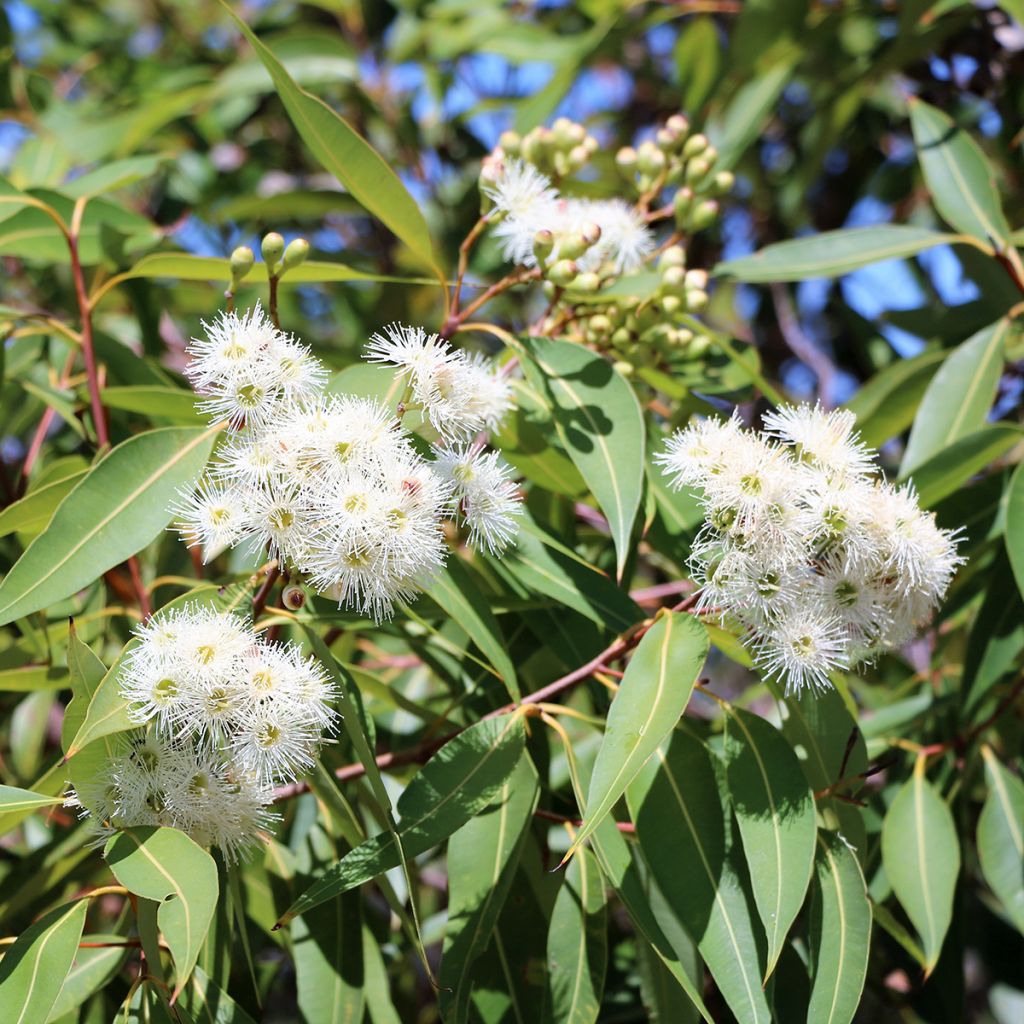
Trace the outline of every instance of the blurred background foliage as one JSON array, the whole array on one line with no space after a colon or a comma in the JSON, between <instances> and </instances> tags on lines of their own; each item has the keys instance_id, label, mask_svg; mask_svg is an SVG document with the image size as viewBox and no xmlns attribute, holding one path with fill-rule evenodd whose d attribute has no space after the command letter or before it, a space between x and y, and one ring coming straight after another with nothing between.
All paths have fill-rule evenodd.
<instances>
[{"instance_id":1,"label":"blurred background foliage","mask_svg":"<svg viewBox=\"0 0 1024 1024\"><path fill-rule=\"evenodd\" d=\"M532 3L321 0L307 3L246 3L236 8L302 85L344 115L394 167L423 210L446 268L479 215L478 164L506 128L527 129L562 114L584 122L603 144L596 164L610 168L617 148L680 109L708 134L737 178L717 227L693 240L688 264L709 269L779 241L818 231L895 222L942 229L924 185L906 111L913 95L945 111L985 148L1011 225L1024 223L1021 148L1024 136L1024 5L919 0L852 3L818 0ZM310 239L313 259L337 261L376 275L429 276L425 266L354 202L308 153L258 59L216 2L159 0L9 0L0 7L0 172L16 189L32 189L69 215L74 181L92 167L127 158L152 157L117 200L90 201L80 251L95 290L151 253L171 250L219 258L273 230ZM861 386L898 361L921 357L879 439L891 464L937 362L928 354L950 349L1019 303L1020 289L973 247L940 245L907 260L873 264L842 277L767 285L716 280L707 321L758 350L764 373L793 396L877 409ZM924 986L904 926L889 920L877 937L863 1020L1020 1021L1020 939L983 899L958 908L952 933L971 937L963 971L941 966ZM182 368L184 343L221 303L219 285L193 280L124 279L97 304L94 320L108 385L165 384ZM435 285L294 283L283 290L281 319L334 368L351 364L370 332L395 319L437 327L443 310ZM83 381L60 377L68 347L44 333L9 352L0 405L0 460L10 497L37 420L47 406L68 411L83 403ZM0 222L1 303L77 319L62 240L40 211L28 209ZM615 927L601 1020L641 1020L657 1004L667 1020L690 1020L688 1004L675 1018L656 999L659 964L638 960L626 927ZM5 758L13 778L27 785L42 767L51 692L20 699L6 728ZM946 615L956 629L984 584L996 580L981 614L997 618L1022 607L998 540L969 572ZM886 732L936 710L914 694L887 711L885 686L864 685L857 696L876 713L854 758L880 755ZM390 956L392 995L404 1021L436 1020L435 997L411 956L401 961ZM987 541L1007 475L997 472L940 513L953 526L980 509ZM1017 349L1010 346L992 417L1019 420L1022 378ZM54 457L80 447L71 413L54 421L49 480L81 470ZM511 293L493 306L493 319L519 329L542 309L542 298ZM39 878L9 905L13 930L30 920L31 900L66 876L64 869ZM421 723L375 697L368 703L390 733L405 736ZM500 275L498 250L486 239L475 254L470 277L484 282ZM1005 647L993 652L987 633L977 643L1006 671L1024 643L1010 622ZM294 992L275 988L264 1020L295 1021ZM64 854L34 823L25 830L44 867ZM531 861L517 878L513 913L530 917L523 876L540 870ZM883 684L906 679L906 666L892 660L878 672ZM784 960L779 998L802 998ZM957 788L956 762L943 765L941 783ZM873 836L880 828L878 803L864 813ZM312 841L298 853L315 864L321 853ZM132 419L119 417L115 441L131 432ZM175 548L173 568L185 571L188 559ZM280 964L264 961L259 986ZM730 1020L724 1004L711 1002L717 1019ZM315 806L299 802L298 817L315 815ZM1010 747L1021 731L1006 718ZM3 880L8 895L24 867ZM871 895L886 896L884 875ZM386 653L404 649L385 636ZM567 789L566 766L555 773Z\"/></svg>"}]
</instances>

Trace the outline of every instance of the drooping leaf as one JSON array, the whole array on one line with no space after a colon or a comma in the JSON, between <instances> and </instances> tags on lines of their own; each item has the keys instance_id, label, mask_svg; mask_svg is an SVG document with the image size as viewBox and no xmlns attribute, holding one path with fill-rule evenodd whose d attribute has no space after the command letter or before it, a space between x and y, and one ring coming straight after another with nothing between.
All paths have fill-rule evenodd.
<instances>
[{"instance_id":1,"label":"drooping leaf","mask_svg":"<svg viewBox=\"0 0 1024 1024\"><path fill-rule=\"evenodd\" d=\"M341 117L324 102L298 86L274 54L224 2L225 8L267 69L284 106L302 138L320 164L337 178L347 191L401 240L426 264L441 275L427 224L418 205L388 163Z\"/></svg>"},{"instance_id":2,"label":"drooping leaf","mask_svg":"<svg viewBox=\"0 0 1024 1024\"><path fill-rule=\"evenodd\" d=\"M62 1018L79 1007L91 996L105 986L130 953L130 948L123 945L125 937L115 934L84 934L81 941L96 944L92 946L82 946L77 949L72 966L64 980L57 999L51 1009L46 1024L58 1024ZM104 947L102 943L112 943Z\"/></svg>"},{"instance_id":3,"label":"drooping leaf","mask_svg":"<svg viewBox=\"0 0 1024 1024\"><path fill-rule=\"evenodd\" d=\"M953 442L913 471L910 477L916 488L922 508L931 508L955 492L969 479L989 467L1024 438L1024 431L1014 424L998 423L980 429Z\"/></svg>"},{"instance_id":4,"label":"drooping leaf","mask_svg":"<svg viewBox=\"0 0 1024 1024\"><path fill-rule=\"evenodd\" d=\"M182 991L177 1004L178 1014L183 1008L197 1024L256 1024L253 1018L227 993L210 979L198 965L193 971L188 983Z\"/></svg>"},{"instance_id":5,"label":"drooping leaf","mask_svg":"<svg viewBox=\"0 0 1024 1024\"><path fill-rule=\"evenodd\" d=\"M60 190L63 194L72 198L90 198L128 186L153 175L167 159L161 155L145 155L118 160L99 166L60 186Z\"/></svg>"},{"instance_id":6,"label":"drooping leaf","mask_svg":"<svg viewBox=\"0 0 1024 1024\"><path fill-rule=\"evenodd\" d=\"M513 878L521 847L539 795L538 776L529 757L524 755L514 771L502 785L493 804L456 831L449 840L447 857L448 885L448 916L441 962L439 1004L445 1024L464 1024L469 1013L474 963L487 947Z\"/></svg>"},{"instance_id":7,"label":"drooping leaf","mask_svg":"<svg viewBox=\"0 0 1024 1024\"><path fill-rule=\"evenodd\" d=\"M78 900L52 910L29 926L8 949L0 962L0 1019L7 1024L38 1024L47 1020L75 957L84 926L88 905L88 900Z\"/></svg>"},{"instance_id":8,"label":"drooping leaf","mask_svg":"<svg viewBox=\"0 0 1024 1024\"><path fill-rule=\"evenodd\" d=\"M63 802L63 798L44 795L16 787L5 785L0 785L0 815L12 812L35 809L54 805Z\"/></svg>"},{"instance_id":9,"label":"drooping leaf","mask_svg":"<svg viewBox=\"0 0 1024 1024\"><path fill-rule=\"evenodd\" d=\"M539 393L548 395L560 438L607 518L616 550L618 576L623 572L643 485L644 420L634 391L605 359L574 343L542 338L523 339L529 358L523 365Z\"/></svg>"},{"instance_id":10,"label":"drooping leaf","mask_svg":"<svg viewBox=\"0 0 1024 1024\"><path fill-rule=\"evenodd\" d=\"M842 276L867 265L885 260L909 257L933 247L955 241L956 236L905 225L881 225L877 226L829 231L772 244L753 254L719 264L714 271L717 276L729 276L745 282L781 282Z\"/></svg>"},{"instance_id":11,"label":"drooping leaf","mask_svg":"<svg viewBox=\"0 0 1024 1024\"><path fill-rule=\"evenodd\" d=\"M292 922L292 954L295 965L298 1006L305 1021L327 1024L358 1024L362 1020L365 1003L361 900L359 893L350 893L306 911Z\"/></svg>"},{"instance_id":12,"label":"drooping leaf","mask_svg":"<svg viewBox=\"0 0 1024 1024\"><path fill-rule=\"evenodd\" d=\"M689 614L668 612L661 615L643 637L632 656L608 714L606 727L590 781L582 825L574 840L573 849L578 848L608 814L646 762L674 728L687 704L708 652L709 639L699 620Z\"/></svg>"},{"instance_id":13,"label":"drooping leaf","mask_svg":"<svg viewBox=\"0 0 1024 1024\"><path fill-rule=\"evenodd\" d=\"M1018 776L1000 764L990 747L982 746L982 752L985 759L988 793L978 821L977 840L979 858L984 878L1019 931L1024 932L1024 784Z\"/></svg>"},{"instance_id":14,"label":"drooping leaf","mask_svg":"<svg viewBox=\"0 0 1024 1024\"><path fill-rule=\"evenodd\" d=\"M0 584L0 626L66 598L151 543L171 520L170 507L180 490L192 484L207 462L218 428L170 427L136 435L118 445L102 458L62 501L45 530L39 534Z\"/></svg>"},{"instance_id":15,"label":"drooping leaf","mask_svg":"<svg viewBox=\"0 0 1024 1024\"><path fill-rule=\"evenodd\" d=\"M807 1017L808 1024L850 1024L859 1006L867 970L872 920L864 879L857 859L839 834L824 831L818 835L810 923L811 991Z\"/></svg>"},{"instance_id":16,"label":"drooping leaf","mask_svg":"<svg viewBox=\"0 0 1024 1024\"><path fill-rule=\"evenodd\" d=\"M815 854L816 814L813 796L794 751L778 731L761 717L733 707L726 720L724 751L731 802L737 818L756 905L768 939L767 976L771 974L783 949L789 928L802 907L810 879Z\"/></svg>"},{"instance_id":17,"label":"drooping leaf","mask_svg":"<svg viewBox=\"0 0 1024 1024\"><path fill-rule=\"evenodd\" d=\"M513 698L518 700L521 695L514 666L506 650L506 645L499 625L470 573L458 558L452 557L426 593L457 623L461 626L490 662Z\"/></svg>"},{"instance_id":18,"label":"drooping leaf","mask_svg":"<svg viewBox=\"0 0 1024 1024\"><path fill-rule=\"evenodd\" d=\"M514 712L478 722L440 748L408 785L398 802L400 846L391 832L379 833L351 851L319 877L294 903L282 920L286 920L355 887L400 864L402 848L408 858L417 856L446 839L492 801L519 761L525 741L522 714Z\"/></svg>"},{"instance_id":19,"label":"drooping leaf","mask_svg":"<svg viewBox=\"0 0 1024 1024\"><path fill-rule=\"evenodd\" d=\"M961 344L946 360L932 379L919 406L900 469L901 476L906 477L925 462L955 441L972 433L984 426L994 401L1003 364L1005 344L1009 329L1009 320L1002 319L978 332Z\"/></svg>"},{"instance_id":20,"label":"drooping leaf","mask_svg":"<svg viewBox=\"0 0 1024 1024\"><path fill-rule=\"evenodd\" d=\"M593 1024L598 1018L603 993L607 961L607 943L606 904L603 880L594 855L584 848L570 863L553 908L547 939L548 977L552 1021L568 1024Z\"/></svg>"},{"instance_id":21,"label":"drooping leaf","mask_svg":"<svg viewBox=\"0 0 1024 1024\"><path fill-rule=\"evenodd\" d=\"M911 779L900 789L885 815L881 844L883 865L894 892L920 936L926 959L926 973L930 972L937 962L952 918L954 892L960 866L960 851L954 822L948 806L924 775L925 759L919 757Z\"/></svg>"},{"instance_id":22,"label":"drooping leaf","mask_svg":"<svg viewBox=\"0 0 1024 1024\"><path fill-rule=\"evenodd\" d=\"M1005 540L1007 553L1019 591L1024 596L1024 463L1013 472L1005 496L1005 513L1006 517Z\"/></svg>"},{"instance_id":23,"label":"drooping leaf","mask_svg":"<svg viewBox=\"0 0 1024 1024\"><path fill-rule=\"evenodd\" d=\"M726 1002L739 1020L760 1024L772 1018L763 986L766 946L753 903L744 886L742 858L722 794L712 756L703 743L679 728L648 763L627 790L627 799L642 851L668 907L696 943Z\"/></svg>"},{"instance_id":24,"label":"drooping leaf","mask_svg":"<svg viewBox=\"0 0 1024 1024\"><path fill-rule=\"evenodd\" d=\"M1002 210L992 168L978 144L944 112L916 98L910 98L910 118L915 143L925 179L938 213L957 230L1000 248L1009 240L1010 230Z\"/></svg>"},{"instance_id":25,"label":"drooping leaf","mask_svg":"<svg viewBox=\"0 0 1024 1024\"><path fill-rule=\"evenodd\" d=\"M104 850L104 855L111 870L120 883L139 896L159 903L157 922L170 950L175 966L175 994L182 991L194 967L214 916L218 899L218 878L216 866L211 856L184 833L176 829L140 826L120 831L109 839Z\"/></svg>"}]
</instances>

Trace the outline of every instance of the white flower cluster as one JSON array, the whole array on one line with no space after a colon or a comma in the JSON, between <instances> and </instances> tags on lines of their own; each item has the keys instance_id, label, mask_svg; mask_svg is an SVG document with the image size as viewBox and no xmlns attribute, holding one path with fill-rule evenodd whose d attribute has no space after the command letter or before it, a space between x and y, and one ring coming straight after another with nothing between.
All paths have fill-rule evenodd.
<instances>
[{"instance_id":1,"label":"white flower cluster","mask_svg":"<svg viewBox=\"0 0 1024 1024\"><path fill-rule=\"evenodd\" d=\"M138 644L125 654L120 691L133 721L145 729L112 758L88 804L109 828L159 824L181 829L202 845L218 845L229 859L235 859L274 816L268 811L275 783L291 781L311 767L324 732L333 728L337 715L330 704L337 692L321 666L293 646L265 641L238 615L188 605L163 611L137 630Z\"/></svg>"},{"instance_id":2,"label":"white flower cluster","mask_svg":"<svg viewBox=\"0 0 1024 1024\"><path fill-rule=\"evenodd\" d=\"M957 537L936 527L933 514L923 511L911 486L895 487L878 477L871 450L858 440L853 413L801 406L784 408L765 417L765 434L745 430L737 419L696 421L674 435L658 460L675 485L692 487L699 491L707 519L690 556L695 580L702 585L698 608L737 620L746 630L746 639L766 677L785 679L787 691L812 686L827 689L829 670L849 668L908 641L929 620L962 560L956 554Z\"/></svg>"},{"instance_id":3,"label":"white flower cluster","mask_svg":"<svg viewBox=\"0 0 1024 1024\"><path fill-rule=\"evenodd\" d=\"M175 513L187 542L202 546L206 559L243 541L280 559L315 587L378 621L392 614L395 602L410 600L425 588L448 556L443 523L454 517L467 525L471 542L498 553L510 542L520 505L508 468L473 438L496 427L510 405L510 384L480 358L470 357L420 329L395 325L373 339L367 353L372 361L394 365L407 386L400 413L418 409L442 439L428 460L398 418L376 400L323 393L324 373L317 360L275 328L257 308L245 317L225 313L190 350L195 358L188 371L209 412L230 417L236 428L196 490L184 496Z\"/></svg>"},{"instance_id":4,"label":"white flower cluster","mask_svg":"<svg viewBox=\"0 0 1024 1024\"><path fill-rule=\"evenodd\" d=\"M531 165L517 159L505 159L493 170L493 178L484 185L484 191L493 204L494 235L501 241L504 258L516 264L530 267L537 266L538 242L546 253L545 263L554 263L564 258L573 259L579 272L607 272L620 275L637 269L654 249L654 236L640 212L621 199L595 200L560 196L548 178Z\"/></svg>"}]
</instances>

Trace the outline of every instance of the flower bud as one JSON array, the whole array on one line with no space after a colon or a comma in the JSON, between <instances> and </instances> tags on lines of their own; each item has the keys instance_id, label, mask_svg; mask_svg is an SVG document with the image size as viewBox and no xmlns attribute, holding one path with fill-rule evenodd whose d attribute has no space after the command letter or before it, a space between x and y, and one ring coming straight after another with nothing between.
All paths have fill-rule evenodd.
<instances>
[{"instance_id":1,"label":"flower bud","mask_svg":"<svg viewBox=\"0 0 1024 1024\"><path fill-rule=\"evenodd\" d=\"M687 163L684 175L684 180L691 185L696 185L703 181L709 173L711 169L711 163L704 157L695 157Z\"/></svg>"},{"instance_id":2,"label":"flower bud","mask_svg":"<svg viewBox=\"0 0 1024 1024\"><path fill-rule=\"evenodd\" d=\"M707 306L709 299L708 294L702 290L686 290L685 297L686 308L692 312L699 312Z\"/></svg>"},{"instance_id":3,"label":"flower bud","mask_svg":"<svg viewBox=\"0 0 1024 1024\"><path fill-rule=\"evenodd\" d=\"M595 136L587 135L582 144L587 151L589 156L595 155L600 148L600 144Z\"/></svg>"},{"instance_id":4,"label":"flower bud","mask_svg":"<svg viewBox=\"0 0 1024 1024\"><path fill-rule=\"evenodd\" d=\"M674 114L667 119L665 127L680 137L684 136L688 133L690 126L688 119L683 114Z\"/></svg>"},{"instance_id":5,"label":"flower bud","mask_svg":"<svg viewBox=\"0 0 1024 1024\"><path fill-rule=\"evenodd\" d=\"M673 200L673 205L676 222L678 227L684 227L688 219L694 200L694 194L691 188L686 187L678 189Z\"/></svg>"},{"instance_id":6,"label":"flower bud","mask_svg":"<svg viewBox=\"0 0 1024 1024\"><path fill-rule=\"evenodd\" d=\"M282 603L285 608L294 611L298 611L304 606L306 599L306 593L300 586L291 585L284 588L282 592Z\"/></svg>"},{"instance_id":7,"label":"flower bud","mask_svg":"<svg viewBox=\"0 0 1024 1024\"><path fill-rule=\"evenodd\" d=\"M290 242L284 251L283 260L283 265L286 270L295 268L302 264L308 256L309 252L309 244L307 240L302 238L298 238Z\"/></svg>"},{"instance_id":8,"label":"flower bud","mask_svg":"<svg viewBox=\"0 0 1024 1024\"><path fill-rule=\"evenodd\" d=\"M568 131L568 136L575 145L579 145L583 144L587 136L586 128L581 123L572 123Z\"/></svg>"},{"instance_id":9,"label":"flower bud","mask_svg":"<svg viewBox=\"0 0 1024 1024\"><path fill-rule=\"evenodd\" d=\"M549 268L546 273L547 278L559 286L564 287L568 285L576 278L578 271L577 265L573 259L560 259Z\"/></svg>"},{"instance_id":10,"label":"flower bud","mask_svg":"<svg viewBox=\"0 0 1024 1024\"><path fill-rule=\"evenodd\" d=\"M659 264L662 267L684 267L686 256L685 249L681 246L675 245L668 248L661 254Z\"/></svg>"},{"instance_id":11,"label":"flower bud","mask_svg":"<svg viewBox=\"0 0 1024 1024\"><path fill-rule=\"evenodd\" d=\"M498 144L504 152L511 156L515 156L519 153L522 142L522 138L518 133L509 130L502 133L499 138Z\"/></svg>"},{"instance_id":12,"label":"flower bud","mask_svg":"<svg viewBox=\"0 0 1024 1024\"><path fill-rule=\"evenodd\" d=\"M581 235L588 246L594 245L600 240L602 232L600 225L595 222L586 222L581 229Z\"/></svg>"},{"instance_id":13,"label":"flower bud","mask_svg":"<svg viewBox=\"0 0 1024 1024\"><path fill-rule=\"evenodd\" d=\"M706 289L708 281L708 274L706 270L702 269L693 269L685 272L685 287L688 289Z\"/></svg>"},{"instance_id":14,"label":"flower bud","mask_svg":"<svg viewBox=\"0 0 1024 1024\"><path fill-rule=\"evenodd\" d=\"M700 334L692 338L687 349L692 355L697 356L702 354L710 348L712 344L712 338L705 334Z\"/></svg>"},{"instance_id":15,"label":"flower bud","mask_svg":"<svg viewBox=\"0 0 1024 1024\"><path fill-rule=\"evenodd\" d=\"M692 214L690 221L690 227L692 231L696 231L704 229L714 222L718 215L719 209L719 204L714 200L705 200L697 205Z\"/></svg>"},{"instance_id":16,"label":"flower bud","mask_svg":"<svg viewBox=\"0 0 1024 1024\"><path fill-rule=\"evenodd\" d=\"M619 149L616 155L616 163L620 171L627 176L632 176L635 171L637 164L637 152L632 146L627 146Z\"/></svg>"},{"instance_id":17,"label":"flower bud","mask_svg":"<svg viewBox=\"0 0 1024 1024\"><path fill-rule=\"evenodd\" d=\"M735 177L733 173L729 171L721 171L714 176L712 188L714 192L719 195L730 193L735 183Z\"/></svg>"},{"instance_id":18,"label":"flower bud","mask_svg":"<svg viewBox=\"0 0 1024 1024\"><path fill-rule=\"evenodd\" d=\"M678 295L669 294L661 297L660 302L661 307L666 314L673 315L681 310L683 305L682 300Z\"/></svg>"},{"instance_id":19,"label":"flower bud","mask_svg":"<svg viewBox=\"0 0 1024 1024\"><path fill-rule=\"evenodd\" d=\"M249 272L254 264L254 252L247 246L239 246L230 254L230 267L233 287L239 283Z\"/></svg>"},{"instance_id":20,"label":"flower bud","mask_svg":"<svg viewBox=\"0 0 1024 1024\"><path fill-rule=\"evenodd\" d=\"M637 166L641 173L651 176L658 174L664 167L666 163L665 155L653 143L648 141L641 144L637 151Z\"/></svg>"},{"instance_id":21,"label":"flower bud","mask_svg":"<svg viewBox=\"0 0 1024 1024\"><path fill-rule=\"evenodd\" d=\"M542 265L550 255L553 249L554 243L554 234L548 229L541 229L535 233L533 251L537 262Z\"/></svg>"},{"instance_id":22,"label":"flower bud","mask_svg":"<svg viewBox=\"0 0 1024 1024\"><path fill-rule=\"evenodd\" d=\"M613 363L614 370L624 377L629 377L633 375L635 368L633 364L624 360L618 360Z\"/></svg>"},{"instance_id":23,"label":"flower bud","mask_svg":"<svg viewBox=\"0 0 1024 1024\"><path fill-rule=\"evenodd\" d=\"M284 251L284 239L278 232L271 232L264 236L261 245L261 251L264 260L273 273L273 270L281 259Z\"/></svg>"},{"instance_id":24,"label":"flower bud","mask_svg":"<svg viewBox=\"0 0 1024 1024\"><path fill-rule=\"evenodd\" d=\"M568 162L570 167L573 171L578 170L584 166L588 161L591 155L585 146L581 145L577 145L571 149L568 155Z\"/></svg>"},{"instance_id":25,"label":"flower bud","mask_svg":"<svg viewBox=\"0 0 1024 1024\"><path fill-rule=\"evenodd\" d=\"M603 314L598 314L590 318L589 323L589 327L596 335L603 336L611 333L613 326L611 319L607 316Z\"/></svg>"},{"instance_id":26,"label":"flower bud","mask_svg":"<svg viewBox=\"0 0 1024 1024\"><path fill-rule=\"evenodd\" d=\"M601 282L599 275L593 272L586 272L577 275L575 279L572 283L572 288L577 291L588 293L593 293L599 290Z\"/></svg>"},{"instance_id":27,"label":"flower bud","mask_svg":"<svg viewBox=\"0 0 1024 1024\"><path fill-rule=\"evenodd\" d=\"M662 274L662 287L667 290L674 291L682 288L687 275L681 265L671 265L666 268Z\"/></svg>"},{"instance_id":28,"label":"flower bud","mask_svg":"<svg viewBox=\"0 0 1024 1024\"><path fill-rule=\"evenodd\" d=\"M620 347L629 343L632 337L630 331L624 327L620 327L614 331L610 339L613 345Z\"/></svg>"},{"instance_id":29,"label":"flower bud","mask_svg":"<svg viewBox=\"0 0 1024 1024\"><path fill-rule=\"evenodd\" d=\"M688 160L701 154L709 147L709 141L705 135L699 133L690 137L682 148L682 156L684 160Z\"/></svg>"},{"instance_id":30,"label":"flower bud","mask_svg":"<svg viewBox=\"0 0 1024 1024\"><path fill-rule=\"evenodd\" d=\"M675 149L677 142L677 138L675 134L666 128L661 128L656 132L655 141L659 149L666 153L668 153Z\"/></svg>"}]
</instances>

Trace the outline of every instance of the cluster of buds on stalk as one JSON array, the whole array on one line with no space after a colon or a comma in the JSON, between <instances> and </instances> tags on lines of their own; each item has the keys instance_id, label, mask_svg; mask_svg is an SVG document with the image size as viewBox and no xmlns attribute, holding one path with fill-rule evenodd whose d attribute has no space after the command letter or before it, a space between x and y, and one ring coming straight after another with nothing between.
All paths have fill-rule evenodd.
<instances>
[{"instance_id":1,"label":"cluster of buds on stalk","mask_svg":"<svg viewBox=\"0 0 1024 1024\"><path fill-rule=\"evenodd\" d=\"M277 232L268 232L261 241L261 254L267 269L268 280L275 286L287 272L298 267L307 259L310 249L308 241L303 238L296 238L286 244L282 235ZM247 278L255 263L255 256L251 247L242 245L235 248L230 255L229 262L231 282L225 293L229 311L233 309L234 298L240 287Z\"/></svg>"},{"instance_id":2,"label":"cluster of buds on stalk","mask_svg":"<svg viewBox=\"0 0 1024 1024\"><path fill-rule=\"evenodd\" d=\"M491 154L491 161L500 161L505 158L519 158L555 181L579 172L590 160L599 149L599 141L588 133L585 125L560 116L550 127L542 126L536 127L522 136L512 131L505 131L499 138L498 148Z\"/></svg>"}]
</instances>

